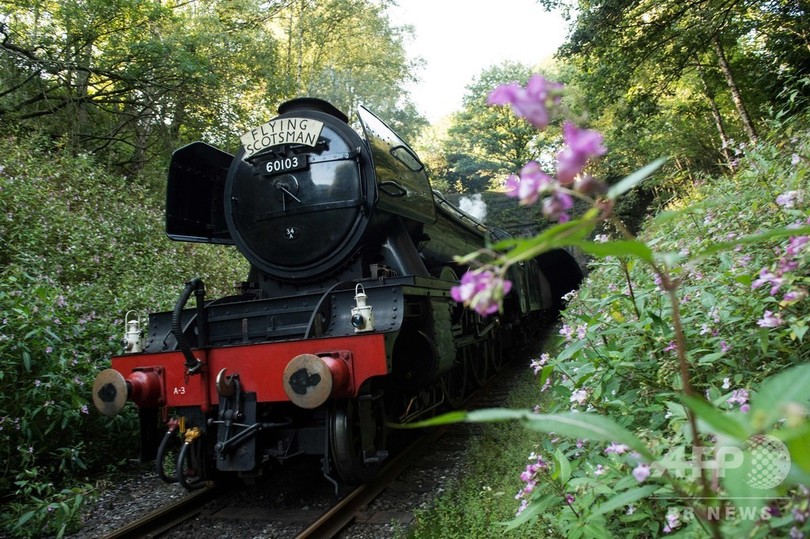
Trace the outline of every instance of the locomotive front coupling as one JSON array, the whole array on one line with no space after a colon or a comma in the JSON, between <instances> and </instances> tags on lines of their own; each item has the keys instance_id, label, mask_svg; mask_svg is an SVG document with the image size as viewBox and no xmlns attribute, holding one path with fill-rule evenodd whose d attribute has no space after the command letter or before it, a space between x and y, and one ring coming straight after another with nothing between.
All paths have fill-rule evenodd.
<instances>
[{"instance_id":1,"label":"locomotive front coupling","mask_svg":"<svg viewBox=\"0 0 810 539\"><path fill-rule=\"evenodd\" d=\"M106 369L97 375L95 380L92 393L94 405L103 415L114 416L121 411L128 400L132 400L140 407L156 407L164 404L164 385L162 367L149 367L133 371L125 377L115 369Z\"/></svg>"},{"instance_id":2,"label":"locomotive front coupling","mask_svg":"<svg viewBox=\"0 0 810 539\"><path fill-rule=\"evenodd\" d=\"M330 355L321 356L305 353L294 357L286 366L283 373L283 385L285 393L294 405L307 409L314 409L321 405L331 398L348 396L352 388L352 381L347 359L351 356L347 351Z\"/></svg>"}]
</instances>

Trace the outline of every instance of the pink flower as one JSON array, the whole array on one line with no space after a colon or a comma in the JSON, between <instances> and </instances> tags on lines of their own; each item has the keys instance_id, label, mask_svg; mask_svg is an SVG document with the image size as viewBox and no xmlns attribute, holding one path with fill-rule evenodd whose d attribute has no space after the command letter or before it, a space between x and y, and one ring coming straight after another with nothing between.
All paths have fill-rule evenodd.
<instances>
[{"instance_id":1,"label":"pink flower","mask_svg":"<svg viewBox=\"0 0 810 539\"><path fill-rule=\"evenodd\" d=\"M573 207L573 199L567 193L560 191L555 191L551 196L544 199L542 209L544 216L552 220L557 220L562 223L567 222L570 218L566 212Z\"/></svg>"},{"instance_id":2,"label":"pink flower","mask_svg":"<svg viewBox=\"0 0 810 539\"><path fill-rule=\"evenodd\" d=\"M788 191L777 196L776 199L776 203L781 206L787 209L794 208L797 201L800 201L801 197L798 191L792 190L794 191Z\"/></svg>"},{"instance_id":3,"label":"pink flower","mask_svg":"<svg viewBox=\"0 0 810 539\"><path fill-rule=\"evenodd\" d=\"M502 299L511 289L512 283L490 270L478 270L476 271L468 271L462 276L459 286L452 287L451 295L455 301L465 304L483 316L495 313L500 309Z\"/></svg>"},{"instance_id":4,"label":"pink flower","mask_svg":"<svg viewBox=\"0 0 810 539\"><path fill-rule=\"evenodd\" d=\"M622 454L628 451L629 447L624 444L617 444L616 442L612 442L604 451L605 454Z\"/></svg>"},{"instance_id":5,"label":"pink flower","mask_svg":"<svg viewBox=\"0 0 810 539\"><path fill-rule=\"evenodd\" d=\"M594 130L580 129L570 122L565 122L563 129L565 147L557 156L557 179L563 185L569 185L582 170L589 158L601 156L607 152L606 148L602 146L603 138L601 134Z\"/></svg>"},{"instance_id":6,"label":"pink flower","mask_svg":"<svg viewBox=\"0 0 810 539\"><path fill-rule=\"evenodd\" d=\"M747 403L749 396L748 390L742 389L737 389L732 392L732 397L728 398L726 402L733 405L736 404L743 405Z\"/></svg>"},{"instance_id":7,"label":"pink flower","mask_svg":"<svg viewBox=\"0 0 810 539\"><path fill-rule=\"evenodd\" d=\"M643 482L651 475L650 467L648 464L640 463L633 469L632 474L638 482Z\"/></svg>"},{"instance_id":8,"label":"pink flower","mask_svg":"<svg viewBox=\"0 0 810 539\"><path fill-rule=\"evenodd\" d=\"M527 205L535 203L537 201L539 194L549 189L553 185L554 180L540 169L539 164L535 161L530 161L519 171L519 176L511 175L507 178L506 185L507 190L506 195L520 200L520 205Z\"/></svg>"},{"instance_id":9,"label":"pink flower","mask_svg":"<svg viewBox=\"0 0 810 539\"><path fill-rule=\"evenodd\" d=\"M763 318L757 321L757 323L760 327L767 328L774 328L780 326L783 322L783 321L778 313L774 313L767 309L764 313Z\"/></svg>"},{"instance_id":10,"label":"pink flower","mask_svg":"<svg viewBox=\"0 0 810 539\"><path fill-rule=\"evenodd\" d=\"M800 301L808 296L808 291L803 288L799 288L788 292L783 296L783 300L788 303L794 303Z\"/></svg>"},{"instance_id":11,"label":"pink flower","mask_svg":"<svg viewBox=\"0 0 810 539\"><path fill-rule=\"evenodd\" d=\"M558 83L550 82L540 75L535 74L531 76L525 88L516 83L505 84L494 89L488 96L487 103L491 105L502 105L509 104L517 117L524 118L539 130L545 129L548 125L550 118L550 109L559 104L562 86Z\"/></svg>"},{"instance_id":12,"label":"pink flower","mask_svg":"<svg viewBox=\"0 0 810 539\"><path fill-rule=\"evenodd\" d=\"M573 392L570 398L570 402L575 403L582 405L587 398L587 389L578 389Z\"/></svg>"},{"instance_id":13,"label":"pink flower","mask_svg":"<svg viewBox=\"0 0 810 539\"><path fill-rule=\"evenodd\" d=\"M677 512L669 512L666 517L666 523L663 529L663 533L670 533L680 526L680 521L679 516Z\"/></svg>"},{"instance_id":14,"label":"pink flower","mask_svg":"<svg viewBox=\"0 0 810 539\"><path fill-rule=\"evenodd\" d=\"M767 268L763 267L759 273L759 278L753 281L751 285L751 289L755 289L767 283L771 284L770 295L775 295L784 282L784 279L774 274Z\"/></svg>"},{"instance_id":15,"label":"pink flower","mask_svg":"<svg viewBox=\"0 0 810 539\"><path fill-rule=\"evenodd\" d=\"M543 353L539 359L533 359L530 364L530 366L533 370L535 375L539 373L550 358L549 353Z\"/></svg>"},{"instance_id":16,"label":"pink flower","mask_svg":"<svg viewBox=\"0 0 810 539\"><path fill-rule=\"evenodd\" d=\"M794 236L789 239L789 243L786 249L786 254L790 256L794 256L798 255L801 250L805 248L810 240L810 236Z\"/></svg>"}]
</instances>

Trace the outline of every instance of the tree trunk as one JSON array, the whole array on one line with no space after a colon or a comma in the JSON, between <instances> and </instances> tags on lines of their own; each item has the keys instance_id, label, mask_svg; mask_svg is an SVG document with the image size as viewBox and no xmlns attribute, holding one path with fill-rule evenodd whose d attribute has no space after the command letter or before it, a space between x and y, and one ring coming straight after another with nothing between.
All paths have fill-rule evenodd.
<instances>
[{"instance_id":1,"label":"tree trunk","mask_svg":"<svg viewBox=\"0 0 810 539\"><path fill-rule=\"evenodd\" d=\"M90 97L90 74L89 70L92 64L92 42L89 42L78 49L76 55L76 64L87 69L85 70L77 70L76 75L75 91L76 105L76 122L74 130L74 148L78 148L90 124L88 108L88 104Z\"/></svg>"},{"instance_id":2,"label":"tree trunk","mask_svg":"<svg viewBox=\"0 0 810 539\"><path fill-rule=\"evenodd\" d=\"M726 80L728 86L731 92L734 103L742 122L746 133L749 139L753 143L757 143L758 137L755 128L746 108L740 91L737 85L730 68L717 35L712 38L712 44L718 59L718 64Z\"/></svg>"},{"instance_id":3,"label":"tree trunk","mask_svg":"<svg viewBox=\"0 0 810 539\"><path fill-rule=\"evenodd\" d=\"M730 143L723 124L722 117L714 97L714 93L710 88L706 80L703 67L698 62L697 69L704 91L704 93L709 103L711 112L721 141L721 150L726 164L733 172L734 168L730 152Z\"/></svg>"}]
</instances>

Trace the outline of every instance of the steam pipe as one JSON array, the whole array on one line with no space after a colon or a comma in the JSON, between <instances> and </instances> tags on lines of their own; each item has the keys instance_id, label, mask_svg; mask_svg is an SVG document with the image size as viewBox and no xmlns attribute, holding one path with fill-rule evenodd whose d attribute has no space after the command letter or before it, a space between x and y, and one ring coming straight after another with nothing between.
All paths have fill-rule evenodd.
<instances>
[{"instance_id":1,"label":"steam pipe","mask_svg":"<svg viewBox=\"0 0 810 539\"><path fill-rule=\"evenodd\" d=\"M188 490L195 490L205 487L206 483L201 475L195 482L189 482L186 476L186 471L185 464L188 454L191 449L193 442L203 434L199 428L195 427L186 431L184 443L178 455L175 475L178 483ZM202 474L202 469L198 471Z\"/></svg>"},{"instance_id":2,"label":"steam pipe","mask_svg":"<svg viewBox=\"0 0 810 539\"><path fill-rule=\"evenodd\" d=\"M162 440L159 446L156 458L156 471L160 479L167 483L177 483L179 480L175 477L171 477L167 476L163 468L166 455L166 451L168 444L179 424L178 420L174 419L169 422L169 427Z\"/></svg>"},{"instance_id":3,"label":"steam pipe","mask_svg":"<svg viewBox=\"0 0 810 539\"><path fill-rule=\"evenodd\" d=\"M192 293L195 292L197 297L197 316L198 334L200 337L201 344L205 344L202 340L203 336L207 342L207 329L204 329L205 324L201 316L204 312L203 298L205 293L203 283L200 278L195 278L187 282L183 291L177 301L172 316L172 327L171 332L175 336L178 347L183 354L186 360L185 364L189 375L198 373L202 365L201 361L192 355L191 348L186 339L182 327L182 311Z\"/></svg>"}]
</instances>

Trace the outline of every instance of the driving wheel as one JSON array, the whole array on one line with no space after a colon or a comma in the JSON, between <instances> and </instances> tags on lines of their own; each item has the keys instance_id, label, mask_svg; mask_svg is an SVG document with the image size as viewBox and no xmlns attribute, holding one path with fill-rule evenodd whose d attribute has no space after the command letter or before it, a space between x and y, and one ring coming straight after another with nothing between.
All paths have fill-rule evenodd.
<instances>
[{"instance_id":1,"label":"driving wheel","mask_svg":"<svg viewBox=\"0 0 810 539\"><path fill-rule=\"evenodd\" d=\"M337 474L342 481L349 484L358 484L370 480L378 471L382 461L387 455L385 448L386 438L385 418L381 399L374 399L370 396L362 396L357 399L339 399L334 401L330 407L328 417L328 431L332 461Z\"/></svg>"}]
</instances>

